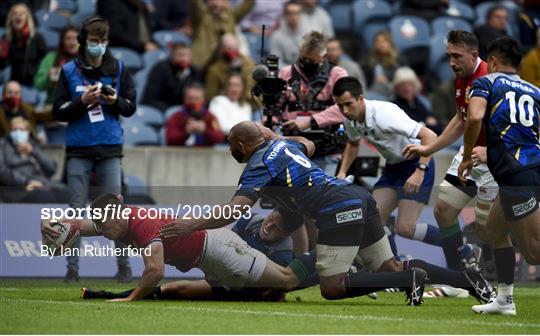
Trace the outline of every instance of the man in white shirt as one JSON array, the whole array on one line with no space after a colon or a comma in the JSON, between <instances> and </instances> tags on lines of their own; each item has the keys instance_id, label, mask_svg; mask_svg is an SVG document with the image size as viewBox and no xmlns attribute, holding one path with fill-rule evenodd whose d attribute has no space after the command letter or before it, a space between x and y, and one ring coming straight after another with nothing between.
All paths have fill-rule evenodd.
<instances>
[{"instance_id":1,"label":"man in white shirt","mask_svg":"<svg viewBox=\"0 0 540 336\"><path fill-rule=\"evenodd\" d=\"M386 160L386 165L383 170L382 175L374 187L373 196L378 204L381 220L385 223L394 209L398 207L398 214L395 229L396 233L405 238L417 240L433 245L442 246L438 228L424 223L416 224L423 207L428 203L434 180L434 162L430 156L407 160L402 156L402 150L406 145L418 143L426 144L434 140L437 136L431 130L419 123L409 118L407 114L396 105L392 103L364 99L362 85L355 77L343 77L337 81L333 89L333 94L341 112L346 117L345 128L349 141L344 151L341 166L337 178L344 178L357 155L361 138L363 137L376 148Z\"/></svg>"}]
</instances>

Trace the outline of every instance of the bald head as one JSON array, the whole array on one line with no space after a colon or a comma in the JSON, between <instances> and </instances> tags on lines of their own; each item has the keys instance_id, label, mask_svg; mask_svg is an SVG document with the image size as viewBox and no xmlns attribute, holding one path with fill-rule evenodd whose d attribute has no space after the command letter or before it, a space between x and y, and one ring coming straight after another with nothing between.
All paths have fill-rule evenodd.
<instances>
[{"instance_id":1,"label":"bald head","mask_svg":"<svg viewBox=\"0 0 540 336\"><path fill-rule=\"evenodd\" d=\"M243 121L232 127L229 133L228 137L231 154L239 163L246 162L250 158L255 148L265 141L262 133L258 125L252 121Z\"/></svg>"}]
</instances>

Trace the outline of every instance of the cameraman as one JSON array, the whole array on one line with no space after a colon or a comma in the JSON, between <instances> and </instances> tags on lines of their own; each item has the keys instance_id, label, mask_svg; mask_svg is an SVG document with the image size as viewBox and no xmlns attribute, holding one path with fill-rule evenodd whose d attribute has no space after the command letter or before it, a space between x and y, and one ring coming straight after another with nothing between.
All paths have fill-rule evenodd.
<instances>
[{"instance_id":1,"label":"cameraman","mask_svg":"<svg viewBox=\"0 0 540 336\"><path fill-rule=\"evenodd\" d=\"M346 70L338 66L331 65L326 58L327 40L323 34L315 31L311 31L303 36L299 45L299 56L295 64L283 68L280 72L279 77L287 82L287 95L284 109L285 113L283 126L285 130L290 132L320 129L343 123L343 118L332 96L333 86L338 79L347 76ZM331 167L326 165L326 160L323 156L314 160L322 169L334 175L335 171Z\"/></svg>"},{"instance_id":2,"label":"cameraman","mask_svg":"<svg viewBox=\"0 0 540 336\"><path fill-rule=\"evenodd\" d=\"M86 208L89 184L92 171L96 173L97 181L103 192L121 193L121 165L123 133L118 116L129 117L135 113L136 94L131 77L121 61L116 60L108 49L109 23L98 15L83 22L78 38L80 44L78 55L75 59L63 65L60 74L60 78L57 84L53 108L53 114L56 119L68 123L65 141L67 182L70 195L70 208ZM117 276L118 282L127 282L131 280L131 273L128 256L118 256L117 261L119 269ZM72 256L68 258L68 269L64 281L69 282L78 281L78 256ZM116 242L116 247L123 248L124 244Z\"/></svg>"}]
</instances>

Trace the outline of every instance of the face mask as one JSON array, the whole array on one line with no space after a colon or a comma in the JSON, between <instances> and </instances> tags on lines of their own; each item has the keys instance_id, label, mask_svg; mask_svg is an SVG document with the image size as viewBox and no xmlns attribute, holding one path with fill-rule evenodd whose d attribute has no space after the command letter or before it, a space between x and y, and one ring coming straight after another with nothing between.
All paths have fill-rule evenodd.
<instances>
[{"instance_id":1,"label":"face mask","mask_svg":"<svg viewBox=\"0 0 540 336\"><path fill-rule=\"evenodd\" d=\"M107 44L91 43L90 42L87 46L87 50L90 56L97 58L102 57L105 53L107 46Z\"/></svg>"},{"instance_id":2,"label":"face mask","mask_svg":"<svg viewBox=\"0 0 540 336\"><path fill-rule=\"evenodd\" d=\"M233 61L238 57L238 50L228 50L223 53L224 56L227 60L232 62Z\"/></svg>"},{"instance_id":3,"label":"face mask","mask_svg":"<svg viewBox=\"0 0 540 336\"><path fill-rule=\"evenodd\" d=\"M243 161L244 155L239 151L233 150L231 153L231 154L235 160L239 163L242 163Z\"/></svg>"},{"instance_id":4,"label":"face mask","mask_svg":"<svg viewBox=\"0 0 540 336\"><path fill-rule=\"evenodd\" d=\"M186 103L185 106L189 111L196 112L201 112L201 111L203 107L203 103L202 102L199 102L195 103Z\"/></svg>"},{"instance_id":5,"label":"face mask","mask_svg":"<svg viewBox=\"0 0 540 336\"><path fill-rule=\"evenodd\" d=\"M318 63L313 63L307 62L301 59L298 59L297 64L300 69L306 76L310 77L316 74L320 66Z\"/></svg>"},{"instance_id":6,"label":"face mask","mask_svg":"<svg viewBox=\"0 0 540 336\"><path fill-rule=\"evenodd\" d=\"M27 143L29 138L29 132L25 130L14 130L10 132L11 139L12 139L14 143L18 144L23 143Z\"/></svg>"},{"instance_id":7,"label":"face mask","mask_svg":"<svg viewBox=\"0 0 540 336\"><path fill-rule=\"evenodd\" d=\"M9 108L7 109L13 110L18 109L21 103L21 98L20 96L18 97L8 97L4 98L4 104Z\"/></svg>"}]
</instances>

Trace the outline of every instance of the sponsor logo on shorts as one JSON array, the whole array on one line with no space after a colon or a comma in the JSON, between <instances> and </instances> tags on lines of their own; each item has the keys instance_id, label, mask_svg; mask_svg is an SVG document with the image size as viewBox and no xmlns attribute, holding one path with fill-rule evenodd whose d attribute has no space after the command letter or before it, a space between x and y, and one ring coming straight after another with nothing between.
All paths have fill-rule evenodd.
<instances>
[{"instance_id":1,"label":"sponsor logo on shorts","mask_svg":"<svg viewBox=\"0 0 540 336\"><path fill-rule=\"evenodd\" d=\"M526 214L535 208L536 208L537 202L535 198L531 196L531 199L521 204L516 205L512 206L513 211L515 216L517 217Z\"/></svg>"},{"instance_id":2,"label":"sponsor logo on shorts","mask_svg":"<svg viewBox=\"0 0 540 336\"><path fill-rule=\"evenodd\" d=\"M338 213L336 215L336 220L338 224L344 223L356 220L362 219L363 217L363 213L361 208L357 209L354 209L349 211Z\"/></svg>"}]
</instances>

